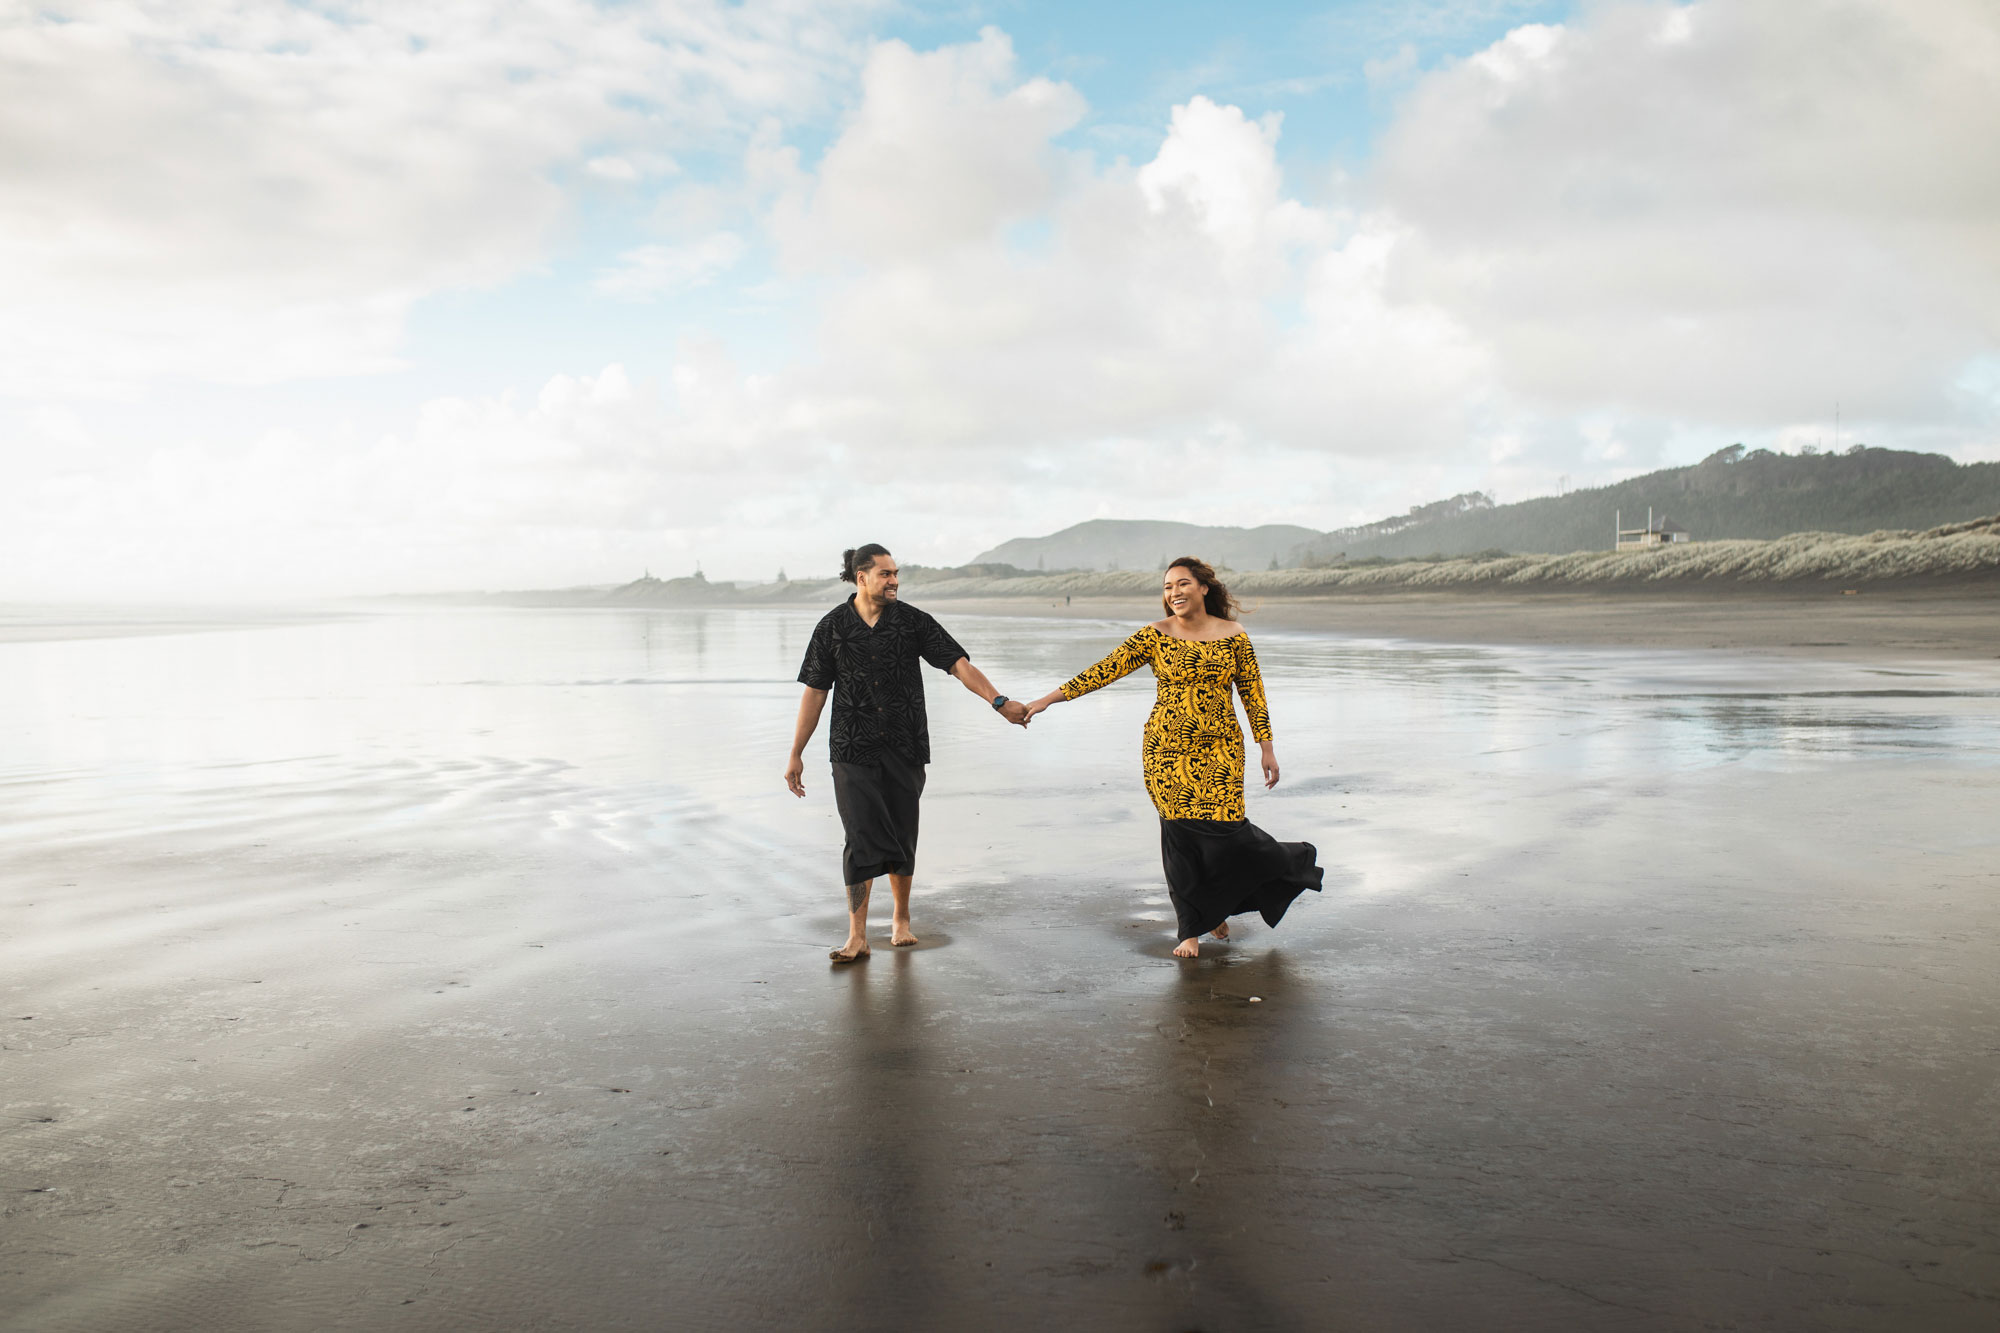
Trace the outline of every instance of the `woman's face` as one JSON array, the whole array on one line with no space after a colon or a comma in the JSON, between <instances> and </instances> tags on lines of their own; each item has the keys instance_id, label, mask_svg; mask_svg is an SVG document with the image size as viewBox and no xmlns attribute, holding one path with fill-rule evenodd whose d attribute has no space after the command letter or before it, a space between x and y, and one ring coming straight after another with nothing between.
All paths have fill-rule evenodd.
<instances>
[{"instance_id":1,"label":"woman's face","mask_svg":"<svg viewBox=\"0 0 2000 1333\"><path fill-rule=\"evenodd\" d=\"M1184 619L1199 614L1203 609L1203 598L1208 590L1207 585L1199 583L1186 567L1174 566L1166 571L1163 580L1163 601L1170 615Z\"/></svg>"}]
</instances>

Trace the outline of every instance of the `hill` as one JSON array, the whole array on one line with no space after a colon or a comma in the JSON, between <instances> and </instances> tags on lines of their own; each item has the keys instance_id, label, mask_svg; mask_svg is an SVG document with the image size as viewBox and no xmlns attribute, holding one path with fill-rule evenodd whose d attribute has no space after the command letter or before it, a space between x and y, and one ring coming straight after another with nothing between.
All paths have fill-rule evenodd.
<instances>
[{"instance_id":1,"label":"hill","mask_svg":"<svg viewBox=\"0 0 2000 1333\"><path fill-rule=\"evenodd\" d=\"M1268 567L1274 559L1282 563L1304 547L1328 535L1309 528L1289 525L1267 525L1254 528L1216 527L1161 521L1092 520L1044 537L1013 539L974 557L973 565L1004 564L1023 570L1158 570L1174 557L1192 554L1215 564L1241 569Z\"/></svg>"},{"instance_id":2,"label":"hill","mask_svg":"<svg viewBox=\"0 0 2000 1333\"><path fill-rule=\"evenodd\" d=\"M1885 529L1922 530L2000 511L2000 463L1961 465L1946 456L1857 446L1841 454L1783 455L1735 446L1717 452L1695 465L1659 471L1612 485L1505 505L1466 503L1470 496L1424 508L1405 519L1328 533L1288 553L1287 566L1381 557L1390 559L1500 551L1559 554L1608 549L1619 513L1628 528L1643 525L1648 508L1688 529L1696 540L1772 539L1802 532L1862 534Z\"/></svg>"},{"instance_id":3,"label":"hill","mask_svg":"<svg viewBox=\"0 0 2000 1333\"><path fill-rule=\"evenodd\" d=\"M1496 551L1557 554L1608 549L1620 514L1626 527L1642 526L1649 509L1689 530L1697 541L1776 538L1802 532L1862 534L1888 529L1921 530L2000 512L2000 462L1962 465L1942 455L1856 446L1842 453L1783 455L1734 445L1690 466L1667 469L1603 487L1502 505L1477 492L1453 496L1377 522L1325 532L1289 525L1242 528L1161 522L1093 520L1044 537L1015 539L977 555L974 564L1009 565L1028 572L1156 570L1175 555L1192 554L1238 571L1317 566L1357 560L1469 555Z\"/></svg>"},{"instance_id":4,"label":"hill","mask_svg":"<svg viewBox=\"0 0 2000 1333\"><path fill-rule=\"evenodd\" d=\"M1495 552L1394 561L1378 558L1306 568L1246 570L1231 573L1231 589L1249 599L1403 592L1569 591L1850 589L1865 586L1954 588L1984 597L2000 590L2000 514L1919 531L1883 530L1860 535L1825 531L1793 533L1774 539L1739 539L1666 545L1621 552L1600 549L1569 553L1510 555ZM1159 578L1154 569L1035 571L990 563L947 569L910 568L904 585L914 601L972 598L1022 600L1156 596ZM485 596L477 600L533 605L718 606L831 606L852 591L845 583L822 579L740 585L695 578L659 580L649 576L612 590Z\"/></svg>"},{"instance_id":5,"label":"hill","mask_svg":"<svg viewBox=\"0 0 2000 1333\"><path fill-rule=\"evenodd\" d=\"M1246 571L1231 575L1231 590L1249 598L1388 592L1570 591L1663 589L1843 589L1869 585L1950 586L1984 592L2000 586L2000 514L1920 531L1878 531L1862 535L1828 532L1792 533L1776 539L1741 539L1658 546L1632 551L1593 550L1563 554L1483 554L1393 562L1380 560L1315 568ZM941 579L922 588L924 599L967 597L1143 597L1157 588L1157 575L1148 569L1117 572L1078 572L997 578L985 575Z\"/></svg>"}]
</instances>

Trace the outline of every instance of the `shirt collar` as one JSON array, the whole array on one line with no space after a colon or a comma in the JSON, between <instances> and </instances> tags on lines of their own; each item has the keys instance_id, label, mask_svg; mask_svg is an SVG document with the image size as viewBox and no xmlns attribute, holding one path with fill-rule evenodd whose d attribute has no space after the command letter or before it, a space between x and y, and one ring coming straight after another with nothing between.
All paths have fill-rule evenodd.
<instances>
[{"instance_id":1,"label":"shirt collar","mask_svg":"<svg viewBox=\"0 0 2000 1333\"><path fill-rule=\"evenodd\" d=\"M870 626L860 615L857 607L858 592L846 598L845 605L855 620L865 629L878 629L887 623L899 612L900 604L899 599L890 599L885 602L882 613L874 626Z\"/></svg>"}]
</instances>

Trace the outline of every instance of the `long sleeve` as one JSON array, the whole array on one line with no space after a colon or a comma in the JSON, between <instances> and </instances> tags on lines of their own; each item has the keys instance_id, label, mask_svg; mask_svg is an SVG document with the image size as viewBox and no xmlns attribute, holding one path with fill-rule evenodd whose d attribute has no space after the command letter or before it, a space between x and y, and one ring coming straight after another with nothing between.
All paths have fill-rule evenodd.
<instances>
[{"instance_id":1,"label":"long sleeve","mask_svg":"<svg viewBox=\"0 0 2000 1333\"><path fill-rule=\"evenodd\" d=\"M1272 734L1258 660L1247 634L1237 636L1234 642L1236 665L1235 683L1249 721L1253 739L1260 744L1272 740Z\"/></svg>"},{"instance_id":2,"label":"long sleeve","mask_svg":"<svg viewBox=\"0 0 2000 1333\"><path fill-rule=\"evenodd\" d=\"M1126 639L1101 661L1065 682L1060 688L1065 700L1072 700L1118 680L1151 662L1151 656L1145 641L1147 631L1142 629Z\"/></svg>"}]
</instances>

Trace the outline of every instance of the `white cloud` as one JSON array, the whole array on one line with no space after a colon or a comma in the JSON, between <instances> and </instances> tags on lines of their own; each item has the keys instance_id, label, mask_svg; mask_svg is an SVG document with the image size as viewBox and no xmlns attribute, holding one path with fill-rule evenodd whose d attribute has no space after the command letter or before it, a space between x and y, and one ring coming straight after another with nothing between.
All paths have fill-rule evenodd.
<instances>
[{"instance_id":1,"label":"white cloud","mask_svg":"<svg viewBox=\"0 0 2000 1333\"><path fill-rule=\"evenodd\" d=\"M959 246L989 243L1002 225L1037 213L1051 201L1060 172L1049 141L1074 125L1085 109L1074 89L1037 78L1014 84L1014 54L1006 35L988 27L975 43L919 54L898 41L875 46L863 74L861 104L820 165L809 209L782 231L796 263L812 265L838 257L895 266Z\"/></svg>"},{"instance_id":2,"label":"white cloud","mask_svg":"<svg viewBox=\"0 0 2000 1333\"><path fill-rule=\"evenodd\" d=\"M2000 336L2000 10L1982 0L1708 0L1694 5L1614 4L1591 8L1574 28L1529 27L1420 83L1384 139L1375 172L1381 200L1409 230L1391 290L1440 304L1493 348L1508 383L1555 410L1600 406L1755 427L1783 423L1843 400L1852 412L1886 420L1952 420L1951 386Z\"/></svg>"},{"instance_id":3,"label":"white cloud","mask_svg":"<svg viewBox=\"0 0 2000 1333\"><path fill-rule=\"evenodd\" d=\"M1296 202L1283 197L1275 150L1282 118L1274 114L1253 125L1240 110L1198 96L1171 112L1171 128L1156 157L1137 172L1136 184L1149 209L1156 214L1188 209L1192 225L1213 240L1233 267L1263 259L1284 260L1293 244L1324 238L1330 232L1323 219Z\"/></svg>"},{"instance_id":4,"label":"white cloud","mask_svg":"<svg viewBox=\"0 0 2000 1333\"><path fill-rule=\"evenodd\" d=\"M1993 89L1993 19L1971 4L1599 4L1575 27L1534 27L1417 80L1351 210L1305 199L1280 168L1281 122L1196 96L1177 108L1142 161L1100 161L1070 139L1085 110L1074 88L1021 75L1003 34L926 53L884 42L867 53L852 107L816 163L785 142L787 98L824 95L769 84L765 61L813 82L844 59L834 28L793 42L764 10L706 9L714 43L634 56L627 21L665 22L661 7L590 10L608 34L564 29L564 0L454 39L483 72L401 72L386 29L330 36L285 10L270 42L305 23L308 66L359 43L384 70L308 70L288 90L266 37L140 58L164 19L97 38L149 115L160 160L114 170L93 138L74 163L43 154L0 185L0 296L21 298L0 333L16 382L179 373L251 379L382 365L416 294L507 273L539 252L573 188L612 194L671 174L679 136L708 134L743 151L741 177L678 183L652 217L667 241L628 249L589 278L599 292L640 300L728 282L757 283L788 328L768 346L690 338L668 364L554 376L532 397L437 393L402 426L372 433L298 424L175 449L99 439L86 415L28 412L0 499L0 569L43 571L21 594L113 587L335 591L592 582L702 558L720 575L805 571L853 540L887 536L905 559L934 562L1098 514L1334 527L1482 484L1510 499L1684 460L1762 430L1795 434L1838 398L1857 438L1978 454L2000 421ZM489 86L524 40L525 89ZM749 271L768 241L782 272Z\"/></svg>"},{"instance_id":5,"label":"white cloud","mask_svg":"<svg viewBox=\"0 0 2000 1333\"><path fill-rule=\"evenodd\" d=\"M844 23L861 5L664 0L605 7L582 0L519 0L482 6L380 5L354 0L311 6L232 0L99 0L21 7L0 14L0 159L0 394L131 386L169 375L248 383L376 370L395 363L404 315L415 300L436 290L495 283L536 259L567 208L563 172L631 181L679 144L747 136L762 117L823 109L831 83L857 59Z\"/></svg>"},{"instance_id":6,"label":"white cloud","mask_svg":"<svg viewBox=\"0 0 2000 1333\"><path fill-rule=\"evenodd\" d=\"M325 430L274 429L240 446L176 445L90 458L35 449L50 462L25 484L0 493L0 556L15 596L253 596L542 584L604 577L650 559L670 530L702 527L721 493L683 464L699 451L653 392L613 365L589 376L555 376L532 398L440 398L424 404L406 430L364 440ZM55 446L61 422L35 444Z\"/></svg>"},{"instance_id":7,"label":"white cloud","mask_svg":"<svg viewBox=\"0 0 2000 1333\"><path fill-rule=\"evenodd\" d=\"M1364 62L1364 78L1371 92L1399 88L1414 76L1418 68L1419 56L1414 45L1406 42L1390 55Z\"/></svg>"},{"instance_id":8,"label":"white cloud","mask_svg":"<svg viewBox=\"0 0 2000 1333\"><path fill-rule=\"evenodd\" d=\"M634 183L640 179L640 172L634 164L624 157L605 156L590 159L585 165L585 170L590 174L604 180L622 184Z\"/></svg>"},{"instance_id":9,"label":"white cloud","mask_svg":"<svg viewBox=\"0 0 2000 1333\"><path fill-rule=\"evenodd\" d=\"M685 245L646 245L622 254L618 267L601 272L592 285L598 291L625 299L646 300L707 283L736 265L745 250L743 239L732 232L720 231Z\"/></svg>"},{"instance_id":10,"label":"white cloud","mask_svg":"<svg viewBox=\"0 0 2000 1333\"><path fill-rule=\"evenodd\" d=\"M1138 439L1172 444L1229 437L1356 453L1434 449L1457 438L1452 398L1478 357L1434 310L1385 300L1383 252L1397 242L1380 220L1343 221L1288 196L1276 158L1279 123L1198 97L1177 108L1151 161L1102 165L1059 144L1075 115L1072 91L1015 78L1005 40L990 32L975 46L917 56L896 45L878 49L864 76L862 104L815 173L793 175L778 226L790 253L841 276L822 290L823 319L813 357L778 377L793 415L833 439L905 449L912 459L969 446L1020 448ZM1007 224L1030 217L1043 225L1025 242Z\"/></svg>"}]
</instances>

